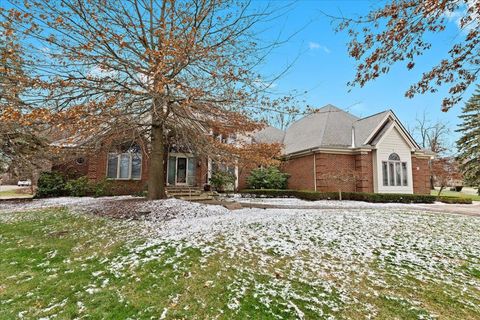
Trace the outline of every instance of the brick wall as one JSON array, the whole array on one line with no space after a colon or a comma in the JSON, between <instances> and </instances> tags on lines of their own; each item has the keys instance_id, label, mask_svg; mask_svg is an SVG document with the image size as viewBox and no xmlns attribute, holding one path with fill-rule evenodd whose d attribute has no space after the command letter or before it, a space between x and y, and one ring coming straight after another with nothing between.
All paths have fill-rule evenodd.
<instances>
[{"instance_id":1,"label":"brick wall","mask_svg":"<svg viewBox=\"0 0 480 320\"><path fill-rule=\"evenodd\" d=\"M80 177L88 175L89 161L89 156L83 154L73 159L68 159L63 161L59 161L52 166L51 170L61 172L69 179L76 179Z\"/></svg>"},{"instance_id":2,"label":"brick wall","mask_svg":"<svg viewBox=\"0 0 480 320\"><path fill-rule=\"evenodd\" d=\"M196 164L196 168L195 185L198 187L202 187L207 183L208 165L208 159L205 157L199 157L201 158L197 158Z\"/></svg>"},{"instance_id":3,"label":"brick wall","mask_svg":"<svg viewBox=\"0 0 480 320\"><path fill-rule=\"evenodd\" d=\"M251 169L247 168L239 168L238 177L238 190L247 189L247 177L250 175Z\"/></svg>"},{"instance_id":4,"label":"brick wall","mask_svg":"<svg viewBox=\"0 0 480 320\"><path fill-rule=\"evenodd\" d=\"M324 192L341 190L345 192L373 192L373 172L372 153L368 153L355 155L345 154L315 153L316 177L317 191ZM314 190L314 155L306 155L306 156L290 159L283 162L281 166L281 170L289 174L288 189L307 190ZM359 178L346 182L342 182L331 178L331 174L337 172L356 172ZM245 182L248 172L241 171L239 179L239 189L247 188Z\"/></svg>"},{"instance_id":5,"label":"brick wall","mask_svg":"<svg viewBox=\"0 0 480 320\"><path fill-rule=\"evenodd\" d=\"M412 155L412 163L413 185L413 192L416 194L430 194L430 174L429 159L422 158L418 158Z\"/></svg>"},{"instance_id":6,"label":"brick wall","mask_svg":"<svg viewBox=\"0 0 480 320\"><path fill-rule=\"evenodd\" d=\"M290 176L288 180L288 189L307 190L314 190L313 161L313 155L307 155L302 157L290 159L282 163L281 171L288 173Z\"/></svg>"},{"instance_id":7,"label":"brick wall","mask_svg":"<svg viewBox=\"0 0 480 320\"><path fill-rule=\"evenodd\" d=\"M143 152L142 159L142 174L140 180L109 180L111 181L114 194L119 195L123 195L132 194L147 189L148 173L148 156ZM99 151L94 154L91 154L88 158L88 169L87 176L91 181L95 181L99 182L106 178L107 160L108 152L104 151Z\"/></svg>"},{"instance_id":8,"label":"brick wall","mask_svg":"<svg viewBox=\"0 0 480 320\"><path fill-rule=\"evenodd\" d=\"M346 154L317 153L316 155L316 175L317 191L322 192L329 192L341 190L345 192L355 192L356 188L355 181L351 181L347 182L336 179L332 176L339 174L345 174L355 170L355 156Z\"/></svg>"},{"instance_id":9,"label":"brick wall","mask_svg":"<svg viewBox=\"0 0 480 320\"><path fill-rule=\"evenodd\" d=\"M355 155L355 165L356 171L359 175L356 182L356 192L374 192L373 167L373 156L372 152L367 152L365 153Z\"/></svg>"}]
</instances>

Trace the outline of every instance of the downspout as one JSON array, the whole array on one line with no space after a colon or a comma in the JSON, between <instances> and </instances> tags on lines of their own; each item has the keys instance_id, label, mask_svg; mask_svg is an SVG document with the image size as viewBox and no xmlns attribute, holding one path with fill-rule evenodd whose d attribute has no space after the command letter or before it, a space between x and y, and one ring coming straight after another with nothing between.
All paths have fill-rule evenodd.
<instances>
[{"instance_id":1,"label":"downspout","mask_svg":"<svg viewBox=\"0 0 480 320\"><path fill-rule=\"evenodd\" d=\"M317 182L316 165L316 158L315 151L313 151L313 169L314 185L314 191L317 191Z\"/></svg>"}]
</instances>

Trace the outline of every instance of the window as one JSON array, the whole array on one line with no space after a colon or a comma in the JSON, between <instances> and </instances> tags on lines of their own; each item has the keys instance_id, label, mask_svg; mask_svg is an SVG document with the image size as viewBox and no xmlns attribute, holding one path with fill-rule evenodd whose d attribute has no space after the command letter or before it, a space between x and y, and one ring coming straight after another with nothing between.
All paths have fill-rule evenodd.
<instances>
[{"instance_id":1,"label":"window","mask_svg":"<svg viewBox=\"0 0 480 320\"><path fill-rule=\"evenodd\" d=\"M384 186L388 186L388 165L386 161L382 162L382 170L383 184Z\"/></svg>"},{"instance_id":2,"label":"window","mask_svg":"<svg viewBox=\"0 0 480 320\"><path fill-rule=\"evenodd\" d=\"M382 161L382 174L383 186L408 186L408 179L407 162L402 162L398 154L397 153L393 153L389 155L388 161Z\"/></svg>"},{"instance_id":3,"label":"window","mask_svg":"<svg viewBox=\"0 0 480 320\"><path fill-rule=\"evenodd\" d=\"M118 152L112 152L108 154L107 165L107 179L117 179L124 180L137 179L135 180L141 179L142 155L140 147L136 144L128 144L120 147Z\"/></svg>"}]
</instances>

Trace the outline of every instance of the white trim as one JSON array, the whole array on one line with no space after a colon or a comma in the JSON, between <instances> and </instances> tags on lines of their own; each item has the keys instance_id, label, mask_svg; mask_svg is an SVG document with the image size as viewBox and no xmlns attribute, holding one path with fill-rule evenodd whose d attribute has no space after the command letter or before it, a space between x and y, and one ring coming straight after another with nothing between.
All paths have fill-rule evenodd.
<instances>
[{"instance_id":1,"label":"white trim","mask_svg":"<svg viewBox=\"0 0 480 320\"><path fill-rule=\"evenodd\" d=\"M378 132L385 124L385 123L390 117L393 122L393 125L398 127L400 133L404 139L405 139L412 149L412 151L420 149L420 147L410 135L406 130L396 115L390 110L389 110L386 115L382 120L366 139L363 143L365 145L369 143L369 142ZM379 144L380 140L388 133L385 131L380 139L376 144ZM389 128L387 131L391 130Z\"/></svg>"},{"instance_id":2,"label":"white trim","mask_svg":"<svg viewBox=\"0 0 480 320\"><path fill-rule=\"evenodd\" d=\"M175 180L175 185L184 186L188 185L188 168L189 158L184 156L176 156L176 161ZM178 159L181 159L179 158L185 159L185 182L178 183Z\"/></svg>"},{"instance_id":3,"label":"white trim","mask_svg":"<svg viewBox=\"0 0 480 320\"><path fill-rule=\"evenodd\" d=\"M280 158L283 160L287 160L296 158L301 157L315 153L319 153L342 154L351 154L355 155L358 154L362 154L370 152L375 149L369 147L365 148L366 147L352 149L350 148L335 148L331 147L329 148L325 148L317 147L319 148L314 148L296 152L281 156Z\"/></svg>"},{"instance_id":4,"label":"white trim","mask_svg":"<svg viewBox=\"0 0 480 320\"><path fill-rule=\"evenodd\" d=\"M129 152L117 153L113 152L109 152L108 154L107 152L106 170L105 175L107 180L116 181L125 181L132 180L137 181L142 180L143 166L143 155L141 151L139 154L141 160L140 163L140 173L138 178L132 178L132 171L133 153ZM129 156L129 160L128 177L126 178L120 178L120 169L121 155L125 155L126 154L130 155ZM109 161L110 155L115 155L117 159L116 178L108 177Z\"/></svg>"},{"instance_id":5,"label":"white trim","mask_svg":"<svg viewBox=\"0 0 480 320\"><path fill-rule=\"evenodd\" d=\"M356 127L352 126L351 135L352 143L351 148L355 148L355 128Z\"/></svg>"},{"instance_id":6,"label":"white trim","mask_svg":"<svg viewBox=\"0 0 480 320\"><path fill-rule=\"evenodd\" d=\"M379 142L375 151L372 155L374 156L374 177L376 177L376 181L374 183L374 191L382 193L413 193L412 153L410 146L400 133L400 129L395 126L392 126L393 129L387 131ZM406 170L407 174L407 185L403 186L403 180L401 186L394 185L390 185L390 180L386 186L383 185L383 162L389 163L389 158L392 153L396 153L399 155L400 159L399 163L403 162L407 162L407 166Z\"/></svg>"},{"instance_id":7,"label":"white trim","mask_svg":"<svg viewBox=\"0 0 480 320\"><path fill-rule=\"evenodd\" d=\"M239 169L237 164L235 167L235 182L234 184L235 190L238 190L239 180Z\"/></svg>"},{"instance_id":8,"label":"white trim","mask_svg":"<svg viewBox=\"0 0 480 320\"><path fill-rule=\"evenodd\" d=\"M212 161L210 157L208 157L207 160L207 184L210 184L210 180L212 176Z\"/></svg>"},{"instance_id":9,"label":"white trim","mask_svg":"<svg viewBox=\"0 0 480 320\"><path fill-rule=\"evenodd\" d=\"M390 117L391 111L388 111L384 118L383 118L375 128L366 139L363 143L363 145L367 145L368 143L375 135L384 125L386 121Z\"/></svg>"},{"instance_id":10,"label":"white trim","mask_svg":"<svg viewBox=\"0 0 480 320\"><path fill-rule=\"evenodd\" d=\"M167 168L166 181L166 185L171 186L190 186L189 181L189 166L190 162L194 159L197 159L190 153L168 153L167 160ZM185 182L180 184L177 180L178 176L177 177L178 169L178 159L180 158L185 158L186 160L186 171ZM170 157L175 158L175 171L174 180L173 184L170 184L169 180L170 164ZM196 176L197 175L193 176L195 183L196 181Z\"/></svg>"},{"instance_id":11,"label":"white trim","mask_svg":"<svg viewBox=\"0 0 480 320\"><path fill-rule=\"evenodd\" d=\"M380 145L381 143L390 132L394 129L398 130L397 131L407 143L410 147L411 149L410 151L414 152L416 149L414 145L413 146L411 142L405 135L402 129L397 127L396 123L395 122L385 131L377 142L376 145Z\"/></svg>"}]
</instances>

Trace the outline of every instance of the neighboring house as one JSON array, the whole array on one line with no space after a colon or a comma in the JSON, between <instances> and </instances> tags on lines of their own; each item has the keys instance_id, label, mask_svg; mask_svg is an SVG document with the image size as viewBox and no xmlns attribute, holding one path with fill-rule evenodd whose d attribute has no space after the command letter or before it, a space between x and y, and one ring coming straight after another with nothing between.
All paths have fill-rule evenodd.
<instances>
[{"instance_id":1,"label":"neighboring house","mask_svg":"<svg viewBox=\"0 0 480 320\"><path fill-rule=\"evenodd\" d=\"M290 189L300 189L322 191L367 192L390 193L430 193L429 176L430 178L429 164L432 154L422 150L405 129L393 112L389 110L362 119L331 105L327 105L316 112L297 121L284 131L272 127L268 127L254 134L251 139L252 143L283 143L282 169L290 175L288 184ZM145 151L146 142L119 138L117 143L94 141L95 148L85 148L69 141L58 141L52 144L62 148L72 155L69 160L57 163L53 169L65 172L71 176L86 175L91 181L111 180L117 194L127 194L146 189L148 174L148 162L149 156ZM202 187L207 184L216 166L209 158L199 156L174 146L169 146L165 158L165 174L167 186L183 186ZM237 176L236 189L245 189L248 171L232 168Z\"/></svg>"},{"instance_id":2,"label":"neighboring house","mask_svg":"<svg viewBox=\"0 0 480 320\"><path fill-rule=\"evenodd\" d=\"M269 127L255 134L254 139L259 142L276 142L284 144L283 159L283 170L290 174L288 185L290 189L300 189L322 191L369 192L384 193L409 193L430 194L429 178L430 174L429 162L433 154L420 148L393 112L389 110L364 118L359 118L332 105L327 105L316 112L297 121L284 131ZM245 179L241 179L240 188L245 187Z\"/></svg>"}]
</instances>

